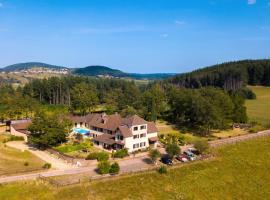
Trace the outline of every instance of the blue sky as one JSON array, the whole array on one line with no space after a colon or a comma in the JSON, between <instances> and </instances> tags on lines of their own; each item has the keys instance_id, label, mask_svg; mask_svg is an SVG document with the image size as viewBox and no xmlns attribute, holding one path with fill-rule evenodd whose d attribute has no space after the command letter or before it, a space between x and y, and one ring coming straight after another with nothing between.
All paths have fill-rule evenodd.
<instances>
[{"instance_id":1,"label":"blue sky","mask_svg":"<svg viewBox=\"0 0 270 200\"><path fill-rule=\"evenodd\" d=\"M205 66L232 60L249 59L270 58L270 0L75 0L0 0L0 67L20 62L36 61L72 67L82 67L90 65L104 65L122 70L126 72L150 73L155 72L184 72Z\"/></svg>"}]
</instances>

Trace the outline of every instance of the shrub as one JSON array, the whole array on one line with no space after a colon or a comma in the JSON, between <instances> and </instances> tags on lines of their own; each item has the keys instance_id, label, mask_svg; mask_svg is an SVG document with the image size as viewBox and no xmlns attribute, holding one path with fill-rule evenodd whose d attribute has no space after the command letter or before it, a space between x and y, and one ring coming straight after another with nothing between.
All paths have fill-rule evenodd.
<instances>
[{"instance_id":1,"label":"shrub","mask_svg":"<svg viewBox=\"0 0 270 200\"><path fill-rule=\"evenodd\" d=\"M172 158L177 155L181 153L181 149L180 148L176 143L171 143L173 144L168 144L166 147L166 151L170 157L171 158Z\"/></svg>"},{"instance_id":2,"label":"shrub","mask_svg":"<svg viewBox=\"0 0 270 200\"><path fill-rule=\"evenodd\" d=\"M167 173L167 169L166 166L162 166L158 168L158 172L161 174L166 174Z\"/></svg>"},{"instance_id":3,"label":"shrub","mask_svg":"<svg viewBox=\"0 0 270 200\"><path fill-rule=\"evenodd\" d=\"M93 160L97 159L98 155L98 152L91 152L93 153L89 153L85 159L88 160Z\"/></svg>"},{"instance_id":4,"label":"shrub","mask_svg":"<svg viewBox=\"0 0 270 200\"><path fill-rule=\"evenodd\" d=\"M120 167L118 163L116 162L112 164L110 168L109 173L114 174L118 174L120 170Z\"/></svg>"},{"instance_id":5,"label":"shrub","mask_svg":"<svg viewBox=\"0 0 270 200\"><path fill-rule=\"evenodd\" d=\"M205 152L209 149L209 145L207 141L205 140L198 140L194 142L194 148L197 149L200 154L204 153Z\"/></svg>"},{"instance_id":6,"label":"shrub","mask_svg":"<svg viewBox=\"0 0 270 200\"><path fill-rule=\"evenodd\" d=\"M117 151L113 154L114 159L115 158L123 158L127 156L128 156L128 150L126 149L122 149Z\"/></svg>"},{"instance_id":7,"label":"shrub","mask_svg":"<svg viewBox=\"0 0 270 200\"><path fill-rule=\"evenodd\" d=\"M99 161L105 161L109 159L109 154L105 152L95 152L88 154L88 156L84 159L89 160L95 160L95 159Z\"/></svg>"},{"instance_id":8,"label":"shrub","mask_svg":"<svg viewBox=\"0 0 270 200\"><path fill-rule=\"evenodd\" d=\"M110 171L110 167L111 169L110 163L107 161L102 161L98 163L98 172L101 174L108 174Z\"/></svg>"},{"instance_id":9,"label":"shrub","mask_svg":"<svg viewBox=\"0 0 270 200\"><path fill-rule=\"evenodd\" d=\"M16 136L12 135L11 136L3 141L3 143L5 143L11 141L24 141L24 137L20 136Z\"/></svg>"},{"instance_id":10,"label":"shrub","mask_svg":"<svg viewBox=\"0 0 270 200\"><path fill-rule=\"evenodd\" d=\"M99 152L97 156L97 160L100 161L107 161L109 158L109 154L105 152Z\"/></svg>"},{"instance_id":11,"label":"shrub","mask_svg":"<svg viewBox=\"0 0 270 200\"><path fill-rule=\"evenodd\" d=\"M28 162L24 162L24 166L29 166L29 163Z\"/></svg>"},{"instance_id":12,"label":"shrub","mask_svg":"<svg viewBox=\"0 0 270 200\"><path fill-rule=\"evenodd\" d=\"M153 163L156 163L157 160L160 156L160 152L156 149L154 149L149 152L149 156L151 159Z\"/></svg>"},{"instance_id":13,"label":"shrub","mask_svg":"<svg viewBox=\"0 0 270 200\"><path fill-rule=\"evenodd\" d=\"M51 164L49 163L45 163L43 166L44 169L50 169L51 168Z\"/></svg>"}]
</instances>

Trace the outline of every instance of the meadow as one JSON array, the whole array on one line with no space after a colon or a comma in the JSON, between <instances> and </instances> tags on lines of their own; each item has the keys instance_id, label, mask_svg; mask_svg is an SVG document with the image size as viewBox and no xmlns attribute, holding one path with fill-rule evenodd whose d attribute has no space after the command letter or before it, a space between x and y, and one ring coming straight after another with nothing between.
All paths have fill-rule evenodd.
<instances>
[{"instance_id":1,"label":"meadow","mask_svg":"<svg viewBox=\"0 0 270 200\"><path fill-rule=\"evenodd\" d=\"M60 199L70 200L81 199L198 199L202 200L207 199L267 199L270 194L270 176L269 172L270 162L269 158L270 156L270 137L265 137L257 139L226 146L218 149L212 149L211 151L215 158L207 161L200 161L188 164L184 166L170 169L167 174L160 174L155 171L143 173L131 176L125 176L114 180L104 181L100 181L59 188L38 181L17 183L5 185L0 187L0 200L10 200L27 199L49 200Z\"/></svg>"},{"instance_id":2,"label":"meadow","mask_svg":"<svg viewBox=\"0 0 270 200\"><path fill-rule=\"evenodd\" d=\"M36 171L43 170L42 166L44 165L44 162L32 154L30 152L26 151L23 152L6 146L6 145L2 142L10 136L4 134L0 134L0 176L7 175L12 175L16 174L25 173Z\"/></svg>"},{"instance_id":3,"label":"meadow","mask_svg":"<svg viewBox=\"0 0 270 200\"><path fill-rule=\"evenodd\" d=\"M247 100L246 102L247 112L249 119L249 121L255 121L266 127L266 128L270 128L270 87L255 86L251 86L248 88L251 88L253 92L255 92L257 99L255 100Z\"/></svg>"}]
</instances>

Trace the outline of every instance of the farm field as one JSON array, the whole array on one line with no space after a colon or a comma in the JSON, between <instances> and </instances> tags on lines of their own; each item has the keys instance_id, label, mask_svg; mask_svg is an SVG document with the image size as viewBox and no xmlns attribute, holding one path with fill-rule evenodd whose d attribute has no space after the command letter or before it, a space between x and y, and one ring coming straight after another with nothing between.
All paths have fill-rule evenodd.
<instances>
[{"instance_id":1,"label":"farm field","mask_svg":"<svg viewBox=\"0 0 270 200\"><path fill-rule=\"evenodd\" d=\"M250 121L255 121L267 127L270 126L270 87L254 86L250 86L250 87L257 96L257 99L255 100L248 100L246 101L247 113Z\"/></svg>"},{"instance_id":2,"label":"farm field","mask_svg":"<svg viewBox=\"0 0 270 200\"><path fill-rule=\"evenodd\" d=\"M32 154L30 152L26 151L23 152L6 146L3 142L8 136L4 134L0 134L0 176L8 175L12 175L22 173L26 173L30 172L43 170L42 166L44 165L44 162Z\"/></svg>"},{"instance_id":3,"label":"farm field","mask_svg":"<svg viewBox=\"0 0 270 200\"><path fill-rule=\"evenodd\" d=\"M270 176L269 172L270 162L269 158L270 154L270 137L261 138L223 147L218 149L212 149L212 153L217 157L212 160L206 161L201 161L172 169L166 174L161 175L154 171L131 176L127 176L113 180L88 183L60 188L56 188L38 181L21 183L10 184L0 187L0 200L14 200L21 199L22 195L26 199L52 200L57 199L73 200L78 199L201 199L221 199L225 197L228 199L267 199L270 194Z\"/></svg>"}]
</instances>

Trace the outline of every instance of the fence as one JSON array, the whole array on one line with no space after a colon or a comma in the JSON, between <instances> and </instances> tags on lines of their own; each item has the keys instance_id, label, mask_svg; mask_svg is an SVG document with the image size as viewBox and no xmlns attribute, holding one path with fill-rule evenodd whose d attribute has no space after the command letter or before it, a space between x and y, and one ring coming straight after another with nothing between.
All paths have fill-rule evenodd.
<instances>
[{"instance_id":1,"label":"fence","mask_svg":"<svg viewBox=\"0 0 270 200\"><path fill-rule=\"evenodd\" d=\"M61 187L71 185L77 184L81 183L81 179L72 179L68 181L66 180L62 181L60 180L56 180L52 178L43 176L41 175L39 175L38 179L39 179L52 185L57 187Z\"/></svg>"}]
</instances>

